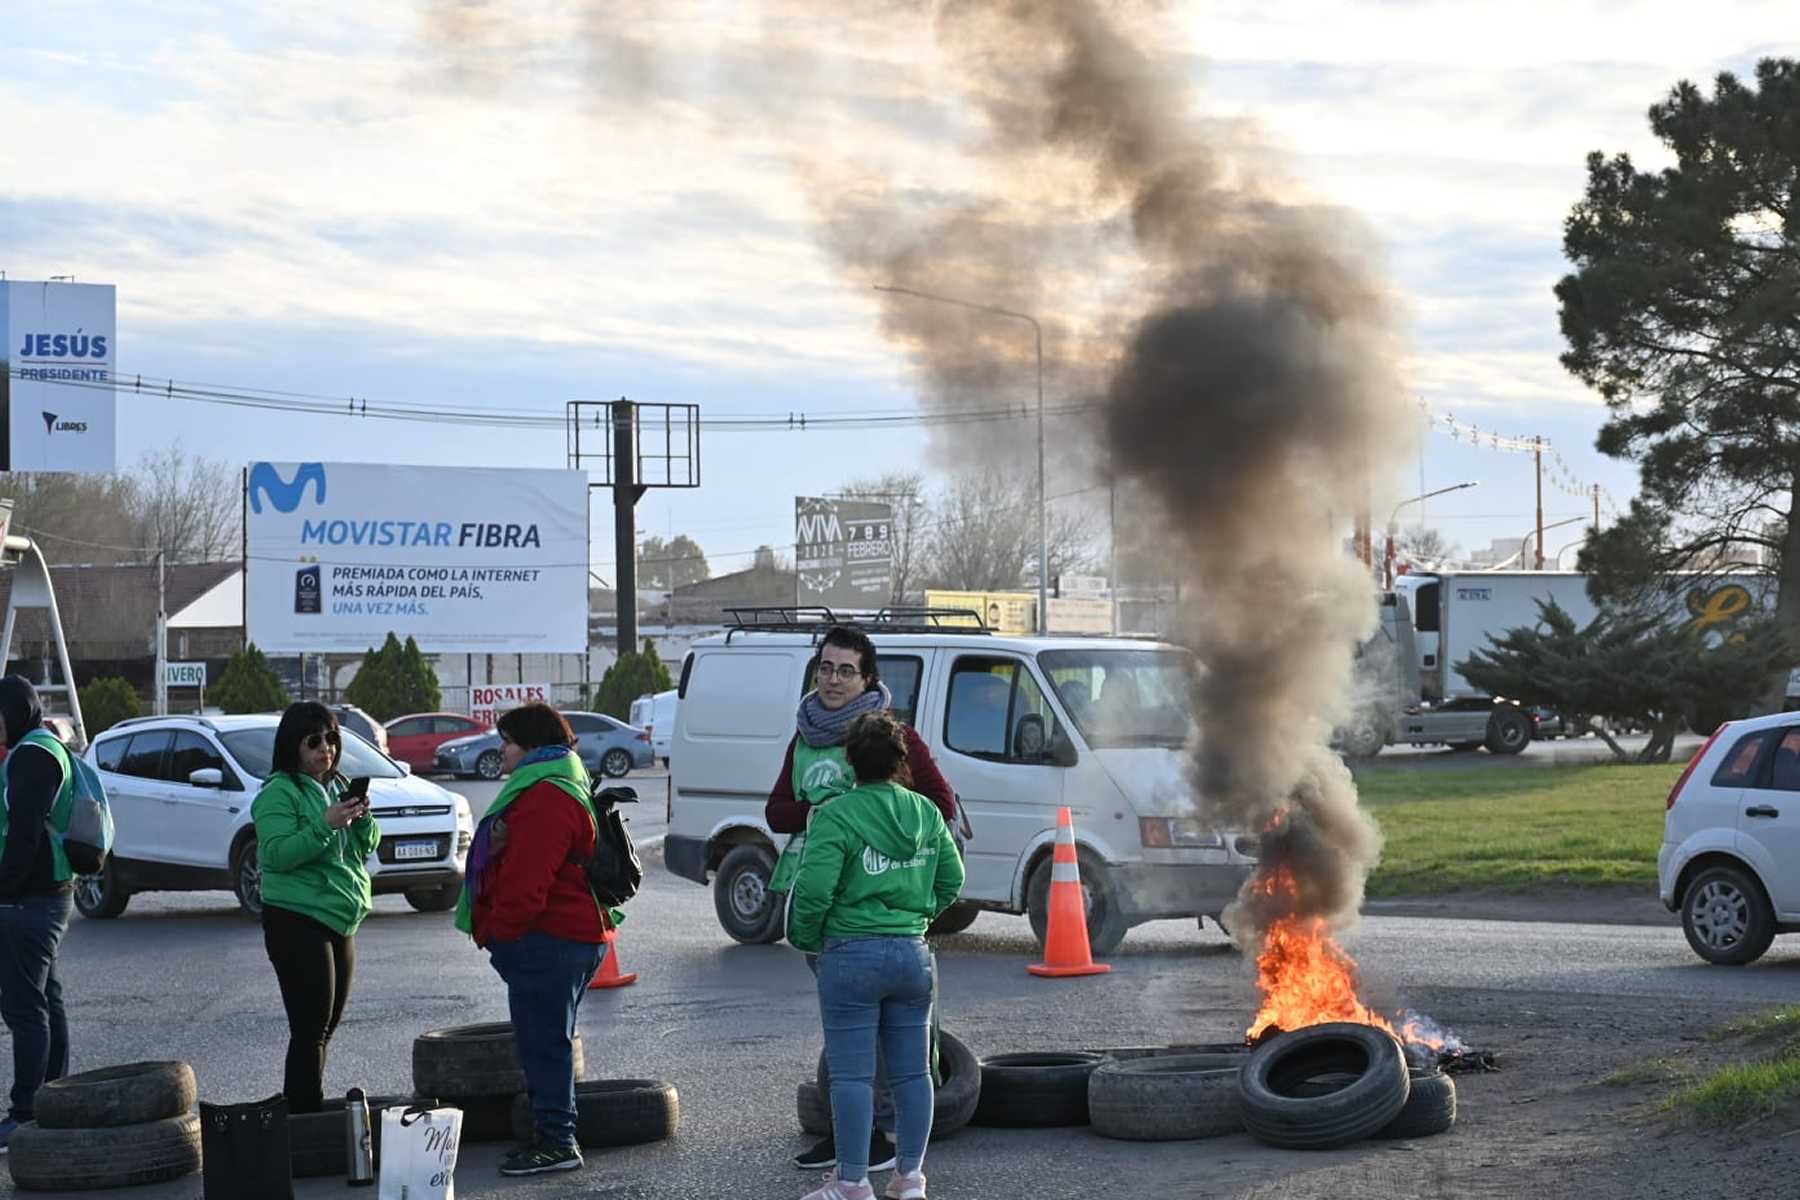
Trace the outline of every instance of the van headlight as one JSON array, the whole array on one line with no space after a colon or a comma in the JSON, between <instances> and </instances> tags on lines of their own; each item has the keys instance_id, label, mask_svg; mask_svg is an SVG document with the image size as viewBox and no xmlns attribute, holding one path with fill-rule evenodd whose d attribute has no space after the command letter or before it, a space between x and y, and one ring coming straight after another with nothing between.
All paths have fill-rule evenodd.
<instances>
[{"instance_id":1,"label":"van headlight","mask_svg":"<svg viewBox=\"0 0 1800 1200\"><path fill-rule=\"evenodd\" d=\"M1226 845L1223 838L1216 832L1206 827L1202 821L1190 818L1144 817L1139 820L1141 844L1147 848L1198 848L1221 849Z\"/></svg>"}]
</instances>

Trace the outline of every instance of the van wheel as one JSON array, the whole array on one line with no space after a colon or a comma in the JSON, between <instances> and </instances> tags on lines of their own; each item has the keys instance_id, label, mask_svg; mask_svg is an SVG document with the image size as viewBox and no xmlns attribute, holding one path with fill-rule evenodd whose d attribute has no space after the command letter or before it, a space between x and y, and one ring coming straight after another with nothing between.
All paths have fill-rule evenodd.
<instances>
[{"instance_id":1,"label":"van wheel","mask_svg":"<svg viewBox=\"0 0 1800 1200\"><path fill-rule=\"evenodd\" d=\"M263 912L263 904L260 892L260 867L256 842L252 839L245 842L233 858L232 871L233 888L244 916L260 922Z\"/></svg>"},{"instance_id":2,"label":"van wheel","mask_svg":"<svg viewBox=\"0 0 1800 1200\"><path fill-rule=\"evenodd\" d=\"M1129 924L1121 910L1106 866L1087 851L1078 849L1079 869L1086 907L1086 920L1090 951L1097 956L1108 954L1117 949L1129 929ZM1033 931L1041 947L1046 939L1053 856L1046 856L1032 872L1027 887L1027 910Z\"/></svg>"},{"instance_id":3,"label":"van wheel","mask_svg":"<svg viewBox=\"0 0 1800 1200\"><path fill-rule=\"evenodd\" d=\"M776 860L769 850L759 845L739 845L726 854L714 878L715 908L721 925L732 938L743 944L765 944L779 941L784 933L784 908L776 894L768 891Z\"/></svg>"},{"instance_id":4,"label":"van wheel","mask_svg":"<svg viewBox=\"0 0 1800 1200\"><path fill-rule=\"evenodd\" d=\"M462 890L461 884L448 884L433 888L420 888L408 889L403 893L408 904L417 911L430 913L448 911L456 907Z\"/></svg>"}]
</instances>

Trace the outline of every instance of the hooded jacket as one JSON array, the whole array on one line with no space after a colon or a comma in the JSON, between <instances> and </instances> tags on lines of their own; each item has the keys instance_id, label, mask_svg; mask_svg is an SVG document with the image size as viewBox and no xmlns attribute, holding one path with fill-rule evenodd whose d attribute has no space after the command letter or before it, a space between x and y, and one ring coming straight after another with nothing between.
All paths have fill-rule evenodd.
<instances>
[{"instance_id":1,"label":"hooded jacket","mask_svg":"<svg viewBox=\"0 0 1800 1200\"><path fill-rule=\"evenodd\" d=\"M297 772L273 771L252 802L263 903L308 917L346 937L352 937L372 908L371 883L365 861L381 842L378 822L367 813L343 829L334 829L326 822L325 809L341 800L349 782L335 771L325 783Z\"/></svg>"},{"instance_id":2,"label":"hooded jacket","mask_svg":"<svg viewBox=\"0 0 1800 1200\"><path fill-rule=\"evenodd\" d=\"M966 874L950 833L937 809L923 796L891 782L864 783L813 810L807 840L792 889L788 921L789 939L797 949L817 953L827 938L862 936L922 936L931 921L958 897Z\"/></svg>"},{"instance_id":3,"label":"hooded jacket","mask_svg":"<svg viewBox=\"0 0 1800 1200\"><path fill-rule=\"evenodd\" d=\"M42 726L42 712L34 686L20 675L0 677L0 718L4 718L8 760L0 777L7 813L0 860L0 900L16 900L23 896L53 894L70 890L69 879L57 880L53 839L46 825L66 780L62 766L47 748L21 743L26 734Z\"/></svg>"}]
</instances>

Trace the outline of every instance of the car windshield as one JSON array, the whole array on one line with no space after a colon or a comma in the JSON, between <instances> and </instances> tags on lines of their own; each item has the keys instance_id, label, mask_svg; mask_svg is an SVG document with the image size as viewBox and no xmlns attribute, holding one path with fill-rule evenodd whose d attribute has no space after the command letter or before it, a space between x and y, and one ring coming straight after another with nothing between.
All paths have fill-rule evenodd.
<instances>
[{"instance_id":1,"label":"car windshield","mask_svg":"<svg viewBox=\"0 0 1800 1200\"><path fill-rule=\"evenodd\" d=\"M1193 659L1181 651L1106 649L1068 649L1039 652L1038 661L1070 716L1092 748L1148 745L1178 747L1186 744L1192 728L1191 705Z\"/></svg>"},{"instance_id":2,"label":"car windshield","mask_svg":"<svg viewBox=\"0 0 1800 1200\"><path fill-rule=\"evenodd\" d=\"M272 771L272 758L276 727L269 725L222 733L221 740L240 765L256 779L266 779ZM399 779L403 774L391 761L353 732L340 727L343 751L338 770L348 777L366 776L376 779Z\"/></svg>"}]
</instances>

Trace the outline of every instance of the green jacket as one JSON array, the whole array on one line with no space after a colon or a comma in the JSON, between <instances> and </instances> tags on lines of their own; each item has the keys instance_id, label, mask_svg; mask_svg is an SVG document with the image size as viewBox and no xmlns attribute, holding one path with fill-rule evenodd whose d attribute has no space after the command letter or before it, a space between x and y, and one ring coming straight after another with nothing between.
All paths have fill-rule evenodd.
<instances>
[{"instance_id":1,"label":"green jacket","mask_svg":"<svg viewBox=\"0 0 1800 1200\"><path fill-rule=\"evenodd\" d=\"M453 922L460 931L473 936L473 907L474 889L480 885L479 875L486 865L492 827L487 824L491 818L498 818L518 796L537 783L547 781L565 792L585 809L598 830L598 817L591 798L591 780L578 755L573 752L546 760L523 763L509 775L507 781L481 817L476 838L478 851L472 849L464 884L460 891ZM624 914L619 909L605 909L615 926L623 922Z\"/></svg>"},{"instance_id":2,"label":"green jacket","mask_svg":"<svg viewBox=\"0 0 1800 1200\"><path fill-rule=\"evenodd\" d=\"M797 949L816 953L828 937L884 935L921 936L934 918L957 899L964 881L964 868L951 835L937 808L927 798L891 782L861 784L812 812L803 855L793 885L788 918L788 938Z\"/></svg>"},{"instance_id":3,"label":"green jacket","mask_svg":"<svg viewBox=\"0 0 1800 1200\"><path fill-rule=\"evenodd\" d=\"M371 884L364 860L378 845L381 831L372 816L361 817L344 830L334 830L325 821L325 811L348 788L343 776L333 776L325 785L302 773L276 772L266 780L252 805L264 903L307 916L345 936L353 935L372 907Z\"/></svg>"}]
</instances>

